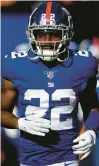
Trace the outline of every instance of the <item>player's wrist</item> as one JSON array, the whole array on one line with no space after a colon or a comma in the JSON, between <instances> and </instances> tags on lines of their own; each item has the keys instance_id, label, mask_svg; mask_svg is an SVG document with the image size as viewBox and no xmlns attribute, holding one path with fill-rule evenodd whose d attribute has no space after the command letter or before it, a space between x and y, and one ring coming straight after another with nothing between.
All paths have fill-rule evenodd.
<instances>
[{"instance_id":1,"label":"player's wrist","mask_svg":"<svg viewBox=\"0 0 99 166\"><path fill-rule=\"evenodd\" d=\"M23 130L24 132L25 129L24 118L19 118L17 124L18 129Z\"/></svg>"},{"instance_id":2,"label":"player's wrist","mask_svg":"<svg viewBox=\"0 0 99 166\"><path fill-rule=\"evenodd\" d=\"M92 136L93 142L94 146L96 142L96 135L95 131L90 129L91 130L86 131Z\"/></svg>"},{"instance_id":3,"label":"player's wrist","mask_svg":"<svg viewBox=\"0 0 99 166\"><path fill-rule=\"evenodd\" d=\"M18 121L17 119L15 126L16 129L19 129L18 125Z\"/></svg>"},{"instance_id":4,"label":"player's wrist","mask_svg":"<svg viewBox=\"0 0 99 166\"><path fill-rule=\"evenodd\" d=\"M12 120L13 126L14 129L19 129L18 126L18 119L20 118L15 117L13 121Z\"/></svg>"}]
</instances>

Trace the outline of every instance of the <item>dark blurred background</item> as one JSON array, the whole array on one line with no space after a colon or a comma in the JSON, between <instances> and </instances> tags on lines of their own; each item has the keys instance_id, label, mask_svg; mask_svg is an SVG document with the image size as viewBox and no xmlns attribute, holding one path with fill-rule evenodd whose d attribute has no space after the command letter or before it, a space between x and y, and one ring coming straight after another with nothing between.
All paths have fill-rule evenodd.
<instances>
[{"instance_id":1,"label":"dark blurred background","mask_svg":"<svg viewBox=\"0 0 99 166\"><path fill-rule=\"evenodd\" d=\"M27 23L28 25L28 18L31 13L39 4L44 3L41 1L14 1L16 0L10 1L5 1L1 0L1 41L2 51L1 49L2 56L14 50L27 50L28 48L28 41L25 34ZM90 50L97 58L99 61L99 2L97 1L86 1L82 0L84 1L58 1L58 3L60 3L69 10L73 18L74 26L74 35L73 40L70 45L70 48L74 51L79 49L82 50ZM17 157L19 146L19 142L18 137L19 135L18 130L10 130L3 128L2 129L2 134L1 141L2 139L1 158L1 162L2 166L19 166L18 158ZM99 134L97 137L97 143L90 156L82 162L81 166L99 166L99 156L98 158L99 150ZM99 84L98 75L97 77L97 91L99 95ZM17 108L16 109L15 107L14 112L18 117L17 112Z\"/></svg>"},{"instance_id":2,"label":"dark blurred background","mask_svg":"<svg viewBox=\"0 0 99 166\"><path fill-rule=\"evenodd\" d=\"M69 4L68 0L66 4L66 2L58 2L64 5L70 12L73 18L74 24L75 35L74 38L78 43L82 41L82 39L92 39L94 37L99 37L99 17L98 19L99 13L99 2L97 1L75 1L71 2L71 0ZM1 10L2 14L8 14L6 15L13 13L13 15L16 14L30 14L31 12L35 7L36 6L42 3L41 1L16 1L12 1L12 4L9 3L9 7L8 4L6 7L5 3L8 1L4 1L4 4L2 1L2 6Z\"/></svg>"}]
</instances>

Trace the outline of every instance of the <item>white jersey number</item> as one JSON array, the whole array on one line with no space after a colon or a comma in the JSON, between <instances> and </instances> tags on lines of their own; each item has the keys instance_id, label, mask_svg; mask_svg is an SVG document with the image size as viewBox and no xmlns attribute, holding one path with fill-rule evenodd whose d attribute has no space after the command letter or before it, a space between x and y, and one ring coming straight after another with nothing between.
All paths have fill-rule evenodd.
<instances>
[{"instance_id":1,"label":"white jersey number","mask_svg":"<svg viewBox=\"0 0 99 166\"><path fill-rule=\"evenodd\" d=\"M54 130L64 130L73 128L73 120L70 116L74 108L76 100L75 93L72 89L59 89L55 91L54 91L52 95L51 96L51 100L54 101L61 101L62 98L68 98L69 100L68 104L63 106L57 106L51 109L51 129ZM26 100L37 99L37 97L40 101L40 105L39 107L28 105L26 108L25 116L31 115L32 114L36 116L37 117L43 117L47 112L49 108L49 94L44 90L37 90L29 89L25 92L25 96L24 99ZM65 118L65 120L63 121L60 120L61 116L64 116Z\"/></svg>"}]
</instances>

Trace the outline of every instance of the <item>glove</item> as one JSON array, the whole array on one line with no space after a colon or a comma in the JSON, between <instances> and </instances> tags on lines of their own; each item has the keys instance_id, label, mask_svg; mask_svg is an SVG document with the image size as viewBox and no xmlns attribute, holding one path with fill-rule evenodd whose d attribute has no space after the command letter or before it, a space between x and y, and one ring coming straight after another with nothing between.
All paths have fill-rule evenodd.
<instances>
[{"instance_id":1,"label":"glove","mask_svg":"<svg viewBox=\"0 0 99 166\"><path fill-rule=\"evenodd\" d=\"M49 132L49 130L51 127L50 121L46 119L34 116L35 115L30 115L23 118L20 118L18 121L18 127L19 129L31 134L41 136L45 136L45 134Z\"/></svg>"},{"instance_id":2,"label":"glove","mask_svg":"<svg viewBox=\"0 0 99 166\"><path fill-rule=\"evenodd\" d=\"M73 146L72 149L73 147L73 153L76 154L85 154L79 159L81 160L85 158L89 155L91 151L93 146L95 145L96 141L96 135L94 131L93 130L89 130L85 132L76 138L73 142L74 143L78 143L78 144Z\"/></svg>"}]
</instances>

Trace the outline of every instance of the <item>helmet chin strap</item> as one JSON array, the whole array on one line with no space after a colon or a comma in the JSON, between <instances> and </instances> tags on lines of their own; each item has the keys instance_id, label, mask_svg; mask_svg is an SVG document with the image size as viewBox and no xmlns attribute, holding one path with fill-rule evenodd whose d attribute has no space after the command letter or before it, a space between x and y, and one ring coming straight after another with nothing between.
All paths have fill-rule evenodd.
<instances>
[{"instance_id":1,"label":"helmet chin strap","mask_svg":"<svg viewBox=\"0 0 99 166\"><path fill-rule=\"evenodd\" d=\"M35 60L39 59L39 56L38 55L31 57L27 54L27 57L31 60ZM36 54L36 53L32 48L32 47L30 43L30 47L28 51L28 53L31 49L32 52Z\"/></svg>"},{"instance_id":2,"label":"helmet chin strap","mask_svg":"<svg viewBox=\"0 0 99 166\"><path fill-rule=\"evenodd\" d=\"M68 55L67 58L65 58L64 60L60 59L58 56L57 58L51 58L52 56L50 56L51 54L54 55L52 54L54 52L50 50L48 51L48 50L43 50L43 53L45 53L43 55L45 54L46 56L40 56L40 51L38 56L38 52L37 52L37 55L35 57L29 57L28 54L27 56L30 60L37 60L37 59L41 59L45 61L53 61L54 60L57 59L57 61L59 61L59 62L63 62L69 59L69 50L68 50ZM49 60L49 57L50 57L50 60ZM53 57L54 57L54 56Z\"/></svg>"},{"instance_id":3,"label":"helmet chin strap","mask_svg":"<svg viewBox=\"0 0 99 166\"><path fill-rule=\"evenodd\" d=\"M52 61L56 59L57 61L62 62L66 61L69 57L69 50L68 53L68 57L64 59L59 58L59 55L63 53L64 51L65 53L66 48L63 48L65 49L61 52L58 51L60 50L62 46L61 42L59 45L57 49L58 50L55 50L55 46L54 45L54 50L47 50L49 49L44 50L40 49L40 48L36 42L37 50L34 51L32 48L32 46L30 43L30 47L29 51L31 48L32 52L35 52L33 53L37 55L33 57L31 57L27 55L27 57L31 60L36 60L40 58L41 59L45 61ZM55 55L57 56L54 56Z\"/></svg>"},{"instance_id":4,"label":"helmet chin strap","mask_svg":"<svg viewBox=\"0 0 99 166\"><path fill-rule=\"evenodd\" d=\"M69 59L69 54L69 50L67 50L67 54L68 56L65 58L63 60L58 57L57 60L57 61L62 62L63 62ZM65 48L65 50L66 50L66 49Z\"/></svg>"},{"instance_id":5,"label":"helmet chin strap","mask_svg":"<svg viewBox=\"0 0 99 166\"><path fill-rule=\"evenodd\" d=\"M41 59L45 61L52 61L56 59L54 56L54 51L52 50L41 50L38 48L37 52L33 51L30 47L29 52L31 49L33 53L34 52L36 55L34 57L30 57L28 54L27 57L31 60L36 60L40 58Z\"/></svg>"},{"instance_id":6,"label":"helmet chin strap","mask_svg":"<svg viewBox=\"0 0 99 166\"><path fill-rule=\"evenodd\" d=\"M66 58L63 60L59 58L57 58L57 61L62 62L63 62L69 59L69 53L67 57L68 58Z\"/></svg>"},{"instance_id":7,"label":"helmet chin strap","mask_svg":"<svg viewBox=\"0 0 99 166\"><path fill-rule=\"evenodd\" d=\"M27 54L27 56L30 60L34 60L41 59L45 61L52 61L56 59L56 60L60 62L64 62L64 61L68 60L69 56L69 50L67 50L68 54L67 58L63 59L59 58L59 55L65 52L66 50L66 48L64 48L64 50L60 53L57 54L57 56L53 56L57 53L57 49L56 51L54 50L41 50L37 45L37 50L35 51L33 50L31 45L30 44L30 49L29 48L28 52L31 50L34 54L37 54L35 56L31 57Z\"/></svg>"},{"instance_id":8,"label":"helmet chin strap","mask_svg":"<svg viewBox=\"0 0 99 166\"><path fill-rule=\"evenodd\" d=\"M52 50L46 50L48 49L44 50L40 49L38 45L37 46L37 53L38 57L45 61L52 61L56 59L58 60L56 61L63 62L69 58L69 54L68 52L68 57L67 58L63 60L59 58L59 55L63 53L64 51L65 53L66 48L63 48L65 49L61 52L58 51L61 49L62 45L62 43L60 43L56 51L55 48L55 43L54 45L54 49Z\"/></svg>"},{"instance_id":9,"label":"helmet chin strap","mask_svg":"<svg viewBox=\"0 0 99 166\"><path fill-rule=\"evenodd\" d=\"M52 50L41 50L37 52L37 55L43 60L48 61L52 61L57 58L54 57L54 51Z\"/></svg>"}]
</instances>

